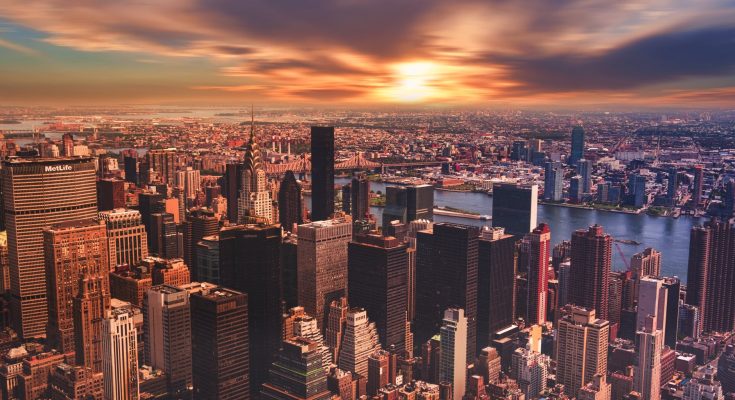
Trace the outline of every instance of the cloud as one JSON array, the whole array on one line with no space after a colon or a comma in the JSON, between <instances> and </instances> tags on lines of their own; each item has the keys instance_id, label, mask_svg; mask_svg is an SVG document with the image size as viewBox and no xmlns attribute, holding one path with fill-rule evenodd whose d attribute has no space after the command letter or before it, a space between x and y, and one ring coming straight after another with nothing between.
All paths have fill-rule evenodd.
<instances>
[{"instance_id":1,"label":"cloud","mask_svg":"<svg viewBox=\"0 0 735 400\"><path fill-rule=\"evenodd\" d=\"M39 54L37 51L31 48L0 38L0 47L4 48L26 55L35 56Z\"/></svg>"}]
</instances>

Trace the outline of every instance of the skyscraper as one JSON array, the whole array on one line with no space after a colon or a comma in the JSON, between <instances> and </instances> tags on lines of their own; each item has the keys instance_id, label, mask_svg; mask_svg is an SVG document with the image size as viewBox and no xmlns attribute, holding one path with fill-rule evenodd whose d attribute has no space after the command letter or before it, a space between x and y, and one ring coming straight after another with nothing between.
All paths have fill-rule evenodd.
<instances>
[{"instance_id":1,"label":"skyscraper","mask_svg":"<svg viewBox=\"0 0 735 400\"><path fill-rule=\"evenodd\" d=\"M326 220L335 212L334 201L334 157L335 153L334 138L334 127L323 127L313 126L311 129L311 154L312 176L312 221Z\"/></svg>"},{"instance_id":2,"label":"skyscraper","mask_svg":"<svg viewBox=\"0 0 735 400\"><path fill-rule=\"evenodd\" d=\"M103 376L105 400L126 400L139 398L137 332L133 318L134 314L127 308L119 308L110 310L102 323L103 337Z\"/></svg>"},{"instance_id":3,"label":"skyscraper","mask_svg":"<svg viewBox=\"0 0 735 400\"><path fill-rule=\"evenodd\" d=\"M453 393L452 398L459 399L463 398L465 391L465 387L467 367L467 352L468 346L467 342L468 332L468 327L467 320L462 309L450 308L444 311L444 316L440 330L441 355L440 358L439 377L440 381L452 383Z\"/></svg>"},{"instance_id":4,"label":"skyscraper","mask_svg":"<svg viewBox=\"0 0 735 400\"><path fill-rule=\"evenodd\" d=\"M326 343L321 331L318 326L315 318L305 313L303 307L298 306L290 309L288 316L284 318L284 340L288 340L297 337L303 337L311 340L317 343L319 352L322 354L322 365L327 372L333 360L332 354Z\"/></svg>"},{"instance_id":5,"label":"skyscraper","mask_svg":"<svg viewBox=\"0 0 735 400\"><path fill-rule=\"evenodd\" d=\"M564 385L566 393L575 393L580 388L592 381L594 376L598 374L605 375L607 371L607 360L609 329L608 321L596 318L595 310L589 310L574 306L565 306L562 311L562 316L559 321L557 335L557 344L555 349L557 366L557 382Z\"/></svg>"},{"instance_id":6,"label":"skyscraper","mask_svg":"<svg viewBox=\"0 0 735 400\"><path fill-rule=\"evenodd\" d=\"M193 271L198 281L207 282L215 284L220 284L220 258L219 235L204 236L196 245L196 250L197 268Z\"/></svg>"},{"instance_id":7,"label":"skyscraper","mask_svg":"<svg viewBox=\"0 0 735 400\"><path fill-rule=\"evenodd\" d=\"M388 385L390 381L390 352L383 350L378 350L369 356L368 361L367 392L369 395L373 396L377 394L378 390Z\"/></svg>"},{"instance_id":8,"label":"skyscraper","mask_svg":"<svg viewBox=\"0 0 735 400\"><path fill-rule=\"evenodd\" d=\"M176 149L151 149L146 154L146 159L150 169L154 171L159 178L159 182L168 184L173 186L175 182L176 162Z\"/></svg>"},{"instance_id":9,"label":"skyscraper","mask_svg":"<svg viewBox=\"0 0 735 400\"><path fill-rule=\"evenodd\" d=\"M634 174L629 177L628 184L628 194L629 198L628 203L636 208L640 208L644 206L648 200L646 197L646 180L645 176Z\"/></svg>"},{"instance_id":10,"label":"skyscraper","mask_svg":"<svg viewBox=\"0 0 735 400\"><path fill-rule=\"evenodd\" d=\"M676 277L668 277L663 279L663 286L666 290L667 297L666 304L666 314L664 326L664 344L668 346L672 349L676 349L676 343L678 339L678 327L679 315L680 297L681 281Z\"/></svg>"},{"instance_id":11,"label":"skyscraper","mask_svg":"<svg viewBox=\"0 0 735 400\"><path fill-rule=\"evenodd\" d=\"M637 331L637 340L638 344L637 349L638 363L634 373L634 388L637 392L641 393L644 399L657 400L661 398L660 392L661 384L661 352L663 348L663 332L657 328L658 322L655 316L648 315L645 319L644 326Z\"/></svg>"},{"instance_id":12,"label":"skyscraper","mask_svg":"<svg viewBox=\"0 0 735 400\"><path fill-rule=\"evenodd\" d=\"M167 390L171 395L185 393L192 384L192 353L191 330L191 317L189 301L189 293L185 290L175 286L165 285L158 285L148 290L144 306L146 362L154 368L162 370L166 374Z\"/></svg>"},{"instance_id":13,"label":"skyscraper","mask_svg":"<svg viewBox=\"0 0 735 400\"><path fill-rule=\"evenodd\" d=\"M592 183L592 174L593 164L591 160L580 159L577 163L577 168L582 184L581 189L581 193L586 194L591 193Z\"/></svg>"},{"instance_id":14,"label":"skyscraper","mask_svg":"<svg viewBox=\"0 0 735 400\"><path fill-rule=\"evenodd\" d=\"M541 392L547 389L547 383L548 375L551 369L551 360L548 356L526 348L518 348L513 353L512 358L511 377L516 379L523 393L530 399L537 398Z\"/></svg>"},{"instance_id":15,"label":"skyscraper","mask_svg":"<svg viewBox=\"0 0 735 400\"><path fill-rule=\"evenodd\" d=\"M48 316L47 285L44 263L43 238L42 227L61 222L93 218L97 213L94 159L85 157L34 159L17 158L4 161L2 170L3 212L5 216L8 235L11 323L12 328L24 338L44 336Z\"/></svg>"},{"instance_id":16,"label":"skyscraper","mask_svg":"<svg viewBox=\"0 0 735 400\"><path fill-rule=\"evenodd\" d=\"M272 355L276 354L281 338L281 299L280 262L281 230L279 225L241 225L224 228L220 233L220 281L222 286L246 293L248 297L248 324L250 347L250 381L253 388L258 387L266 380L268 367L272 361Z\"/></svg>"},{"instance_id":17,"label":"skyscraper","mask_svg":"<svg viewBox=\"0 0 735 400\"><path fill-rule=\"evenodd\" d=\"M695 208L699 208L702 203L702 199L704 179L703 166L701 165L694 165L694 179L692 191L692 206Z\"/></svg>"},{"instance_id":18,"label":"skyscraper","mask_svg":"<svg viewBox=\"0 0 735 400\"><path fill-rule=\"evenodd\" d=\"M73 304L80 293L80 288L85 286L82 281L87 278L102 278L101 294L106 298L106 303L109 304L109 282L107 277L109 269L109 257L107 251L107 241L104 224L100 221L91 219L54 224L43 230L43 241L48 289L48 317L47 336L48 344L62 353L68 354L83 348L85 343L78 343L82 338L75 334L75 312ZM94 319L100 319L105 315L100 313L96 316L88 315ZM99 339L99 334L94 335ZM93 336L89 336L90 342Z\"/></svg>"},{"instance_id":19,"label":"skyscraper","mask_svg":"<svg viewBox=\"0 0 735 400\"><path fill-rule=\"evenodd\" d=\"M97 181L97 189L98 209L101 211L111 210L117 208L125 208L125 184L123 180L117 179L101 179Z\"/></svg>"},{"instance_id":20,"label":"skyscraper","mask_svg":"<svg viewBox=\"0 0 735 400\"><path fill-rule=\"evenodd\" d=\"M351 198L350 203L351 207L350 212L353 220L357 220L366 219L370 209L370 182L364 174L358 174L353 177L351 183L351 188L350 192Z\"/></svg>"},{"instance_id":21,"label":"skyscraper","mask_svg":"<svg viewBox=\"0 0 735 400\"><path fill-rule=\"evenodd\" d=\"M300 337L283 341L282 347L271 367L268 382L262 386L261 395L264 399L277 400L329 400L333 395L327 388L327 372L323 369L317 343L306 338Z\"/></svg>"},{"instance_id":22,"label":"skyscraper","mask_svg":"<svg viewBox=\"0 0 735 400\"><path fill-rule=\"evenodd\" d=\"M467 362L474 360L476 348L477 318L477 293L479 229L476 227L450 223L438 223L433 225L433 231L421 231L417 233L416 302L417 307L415 326L416 342L425 343L440 329L445 309L455 307L463 308L468 322L467 351Z\"/></svg>"},{"instance_id":23,"label":"skyscraper","mask_svg":"<svg viewBox=\"0 0 735 400\"><path fill-rule=\"evenodd\" d=\"M545 164L544 187L544 200L551 201L561 201L563 197L563 185L564 171L560 162L548 162Z\"/></svg>"},{"instance_id":24,"label":"skyscraper","mask_svg":"<svg viewBox=\"0 0 735 400\"><path fill-rule=\"evenodd\" d=\"M527 272L528 287L527 300L527 309L525 313L525 318L527 323L533 325L543 325L546 321L548 286L548 276L549 262L551 250L551 234L549 225L542 223L529 234L527 234L522 242L521 246L526 248L527 254L526 259L528 263L524 268Z\"/></svg>"},{"instance_id":25,"label":"skyscraper","mask_svg":"<svg viewBox=\"0 0 735 400\"><path fill-rule=\"evenodd\" d=\"M190 213L186 223L189 225L189 231L184 240L184 261L190 268L192 272L193 280L198 281L206 281L197 275L199 270L197 253L197 245L204 237L218 234L219 230L219 219L214 213L207 209L199 209Z\"/></svg>"},{"instance_id":26,"label":"skyscraper","mask_svg":"<svg viewBox=\"0 0 735 400\"><path fill-rule=\"evenodd\" d=\"M242 171L241 164L234 162L227 162L226 166L224 179L225 177L224 193L227 200L227 219L232 223L237 223L239 212L238 208L239 196L242 184Z\"/></svg>"},{"instance_id":27,"label":"skyscraper","mask_svg":"<svg viewBox=\"0 0 735 400\"><path fill-rule=\"evenodd\" d=\"M289 170L284 176L279 189L278 199L279 211L279 218L282 228L289 232L295 231L294 225L299 225L303 223L303 197L301 184L297 180L293 172Z\"/></svg>"},{"instance_id":28,"label":"skyscraper","mask_svg":"<svg viewBox=\"0 0 735 400\"><path fill-rule=\"evenodd\" d=\"M524 235L532 231L537 225L537 215L538 189L537 185L523 186L512 184L495 184L493 187L493 205L492 214L494 227L503 227L507 233L514 235Z\"/></svg>"},{"instance_id":29,"label":"skyscraper","mask_svg":"<svg viewBox=\"0 0 735 400\"><path fill-rule=\"evenodd\" d=\"M92 274L88 273L80 282L79 294L73 301L73 308L76 342L76 363L96 373L102 371L102 323L110 303L110 298L108 274L106 271L101 273Z\"/></svg>"},{"instance_id":30,"label":"skyscraper","mask_svg":"<svg viewBox=\"0 0 735 400\"><path fill-rule=\"evenodd\" d=\"M632 274L633 286L633 297L637 299L641 279L646 276L655 277L661 276L661 253L652 248L647 248L643 251L635 254L631 257L630 268Z\"/></svg>"},{"instance_id":31,"label":"skyscraper","mask_svg":"<svg viewBox=\"0 0 735 400\"><path fill-rule=\"evenodd\" d=\"M347 296L348 280L348 244L352 237L352 222L347 216L337 219L318 221L298 226L297 260L298 266L298 301L308 313L316 318L323 330L325 325L325 312L331 301Z\"/></svg>"},{"instance_id":32,"label":"skyscraper","mask_svg":"<svg viewBox=\"0 0 735 400\"><path fill-rule=\"evenodd\" d=\"M254 129L251 125L250 137L245 149L245 153L241 170L241 177L242 181L238 198L238 223L256 223L260 222L269 223L273 223L273 201L271 197L271 193L267 186L267 181L265 171L262 164L261 153L259 146L255 138Z\"/></svg>"},{"instance_id":33,"label":"skyscraper","mask_svg":"<svg viewBox=\"0 0 735 400\"><path fill-rule=\"evenodd\" d=\"M514 323L515 289L516 265L515 260L515 241L513 235L505 234L504 228L491 228L483 230L478 245L478 259L477 342L476 349L478 353L488 345L494 333Z\"/></svg>"},{"instance_id":34,"label":"skyscraper","mask_svg":"<svg viewBox=\"0 0 735 400\"><path fill-rule=\"evenodd\" d=\"M717 365L717 377L722 385L723 392L728 393L735 393L735 345L731 344L726 346L725 350L719 357Z\"/></svg>"},{"instance_id":35,"label":"skyscraper","mask_svg":"<svg viewBox=\"0 0 735 400\"><path fill-rule=\"evenodd\" d=\"M183 192L186 200L194 198L201 189L201 184L200 171L191 167L186 167L186 168L175 172L175 186L183 188Z\"/></svg>"},{"instance_id":36,"label":"skyscraper","mask_svg":"<svg viewBox=\"0 0 735 400\"><path fill-rule=\"evenodd\" d=\"M585 134L584 129L580 126L576 126L572 128L571 149L571 153L568 162L569 165L575 165L578 161L584 157L585 143Z\"/></svg>"},{"instance_id":37,"label":"skyscraper","mask_svg":"<svg viewBox=\"0 0 735 400\"><path fill-rule=\"evenodd\" d=\"M368 371L368 357L380 348L378 333L374 322L371 322L366 311L360 308L352 308L347 312L344 333L344 338L341 344L337 361L338 367L343 370L352 372L367 377Z\"/></svg>"},{"instance_id":38,"label":"skyscraper","mask_svg":"<svg viewBox=\"0 0 735 400\"><path fill-rule=\"evenodd\" d=\"M678 171L675 167L670 169L668 176L667 191L667 200L670 206L677 206L677 201L678 177Z\"/></svg>"},{"instance_id":39,"label":"skyscraper","mask_svg":"<svg viewBox=\"0 0 735 400\"><path fill-rule=\"evenodd\" d=\"M395 345L395 350L402 353L405 349L407 300L407 276L408 258L407 245L393 237L385 237L378 234L357 235L354 242L349 242L348 255L348 271L349 303L354 307L361 307L365 309L370 317L376 324L383 349Z\"/></svg>"},{"instance_id":40,"label":"skyscraper","mask_svg":"<svg viewBox=\"0 0 735 400\"><path fill-rule=\"evenodd\" d=\"M386 231L391 221L397 220L405 224L418 220L427 220L431 221L433 218L434 196L434 190L433 186L424 184L425 185L395 186L386 186L386 203L383 213L383 230Z\"/></svg>"},{"instance_id":41,"label":"skyscraper","mask_svg":"<svg viewBox=\"0 0 735 400\"><path fill-rule=\"evenodd\" d=\"M141 219L141 215L137 210L119 209L99 212L99 218L104 221L107 230L108 246L110 260L109 264L111 271L115 266L124 264L131 265L135 265L143 259L148 257L147 233Z\"/></svg>"},{"instance_id":42,"label":"skyscraper","mask_svg":"<svg viewBox=\"0 0 735 400\"><path fill-rule=\"evenodd\" d=\"M601 225L592 225L588 230L580 229L572 234L570 277L570 296L569 300L572 304L589 309L594 309L598 318L607 320L609 282L612 260L612 237L604 232Z\"/></svg>"},{"instance_id":43,"label":"skyscraper","mask_svg":"<svg viewBox=\"0 0 735 400\"><path fill-rule=\"evenodd\" d=\"M668 309L667 304L668 296L668 292L663 280L650 277L644 277L640 282L638 297L638 308L636 324L636 331L646 330L649 317L653 317L654 329L663 332L665 331L667 317L666 313ZM649 333L652 332L649 328Z\"/></svg>"},{"instance_id":44,"label":"skyscraper","mask_svg":"<svg viewBox=\"0 0 735 400\"><path fill-rule=\"evenodd\" d=\"M245 399L250 398L248 314L248 295L221 287L210 287L190 295L192 329L191 333L194 397L198 399L219 399L226 400Z\"/></svg>"},{"instance_id":45,"label":"skyscraper","mask_svg":"<svg viewBox=\"0 0 735 400\"><path fill-rule=\"evenodd\" d=\"M183 237L182 233L178 231L173 214L165 212L163 213L155 213L151 215L151 227L149 232L149 236L152 244L151 249L152 253L162 258L183 258Z\"/></svg>"}]
</instances>

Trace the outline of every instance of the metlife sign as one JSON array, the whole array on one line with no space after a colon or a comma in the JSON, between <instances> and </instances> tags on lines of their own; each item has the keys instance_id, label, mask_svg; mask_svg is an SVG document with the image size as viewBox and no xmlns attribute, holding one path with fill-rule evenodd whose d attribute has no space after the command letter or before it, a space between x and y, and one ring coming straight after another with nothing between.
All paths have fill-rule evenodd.
<instances>
[{"instance_id":1,"label":"metlife sign","mask_svg":"<svg viewBox=\"0 0 735 400\"><path fill-rule=\"evenodd\" d=\"M73 167L70 165L46 165L44 171L47 172L61 172L72 171Z\"/></svg>"}]
</instances>

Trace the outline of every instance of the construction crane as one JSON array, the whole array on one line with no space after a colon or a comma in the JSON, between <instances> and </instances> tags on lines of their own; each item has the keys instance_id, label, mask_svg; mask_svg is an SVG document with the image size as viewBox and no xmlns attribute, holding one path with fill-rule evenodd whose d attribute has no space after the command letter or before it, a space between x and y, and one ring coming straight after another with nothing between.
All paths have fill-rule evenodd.
<instances>
[{"instance_id":1,"label":"construction crane","mask_svg":"<svg viewBox=\"0 0 735 400\"><path fill-rule=\"evenodd\" d=\"M630 265L627 259L627 258L623 252L621 247L619 243L617 242L613 243L615 244L616 248L626 267L626 271L630 271Z\"/></svg>"}]
</instances>

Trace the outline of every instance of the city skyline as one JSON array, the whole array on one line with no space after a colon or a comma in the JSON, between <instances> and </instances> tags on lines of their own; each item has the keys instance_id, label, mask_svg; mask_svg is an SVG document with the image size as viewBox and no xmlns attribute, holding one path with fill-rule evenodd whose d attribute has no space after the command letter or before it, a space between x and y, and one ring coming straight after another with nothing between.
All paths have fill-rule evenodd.
<instances>
[{"instance_id":1,"label":"city skyline","mask_svg":"<svg viewBox=\"0 0 735 400\"><path fill-rule=\"evenodd\" d=\"M0 83L3 104L240 104L254 100L271 104L296 104L403 105L558 106L725 107L735 102L735 44L731 41L735 28L735 8L730 1L716 0L685 2L671 0L604 2L480 2L469 0L449 3L413 0L397 4L387 1L359 1L337 4L324 0L313 3L253 1L246 4L228 0L211 4L199 1L126 4L94 2L71 6L58 0L41 0L31 8L18 0L9 0L0 7L0 73L9 78Z\"/></svg>"}]
</instances>

